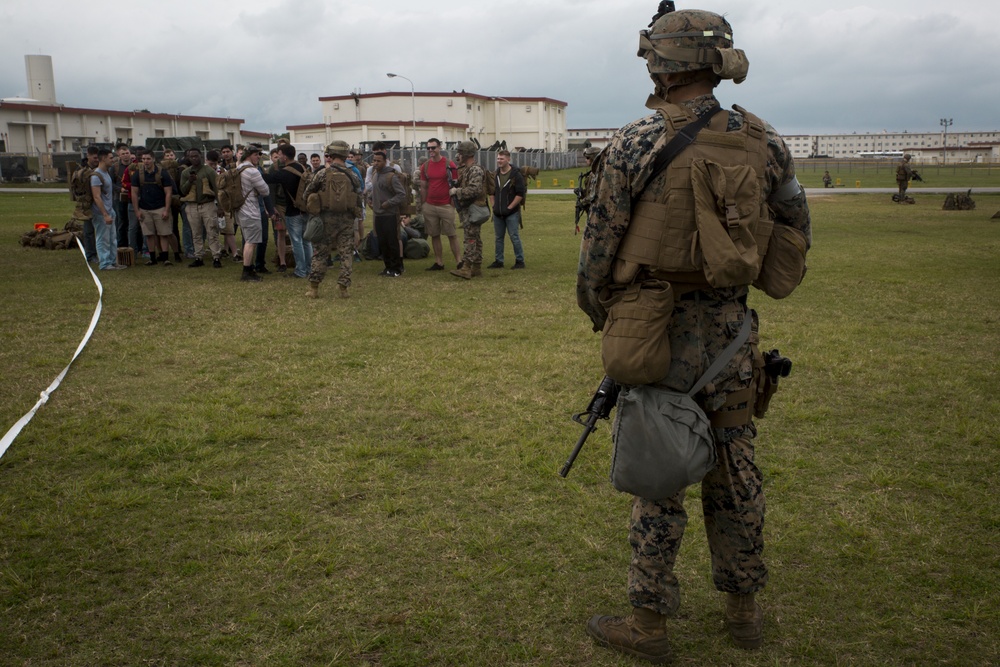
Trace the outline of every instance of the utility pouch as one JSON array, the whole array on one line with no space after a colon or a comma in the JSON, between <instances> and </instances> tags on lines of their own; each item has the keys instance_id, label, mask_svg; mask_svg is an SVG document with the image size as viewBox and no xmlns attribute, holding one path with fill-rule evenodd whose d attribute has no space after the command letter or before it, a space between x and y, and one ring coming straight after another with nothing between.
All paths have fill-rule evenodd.
<instances>
[{"instance_id":1,"label":"utility pouch","mask_svg":"<svg viewBox=\"0 0 1000 667\"><path fill-rule=\"evenodd\" d=\"M757 235L766 245L772 223L761 215L761 191L754 168L746 165L726 166L701 158L696 158L690 163L696 222L700 246L704 261L704 272L709 285L718 288L750 284L757 277L760 267Z\"/></svg>"},{"instance_id":2,"label":"utility pouch","mask_svg":"<svg viewBox=\"0 0 1000 667\"><path fill-rule=\"evenodd\" d=\"M303 233L303 238L306 242L317 244L325 242L327 239L324 222L322 217L318 215L310 215Z\"/></svg>"},{"instance_id":3,"label":"utility pouch","mask_svg":"<svg viewBox=\"0 0 1000 667\"><path fill-rule=\"evenodd\" d=\"M487 221L491 216L489 207L484 205L473 204L468 207L469 215L469 220L470 224L481 224Z\"/></svg>"},{"instance_id":4,"label":"utility pouch","mask_svg":"<svg viewBox=\"0 0 1000 667\"><path fill-rule=\"evenodd\" d=\"M607 289L601 294L601 301L608 313L602 335L601 352L605 373L621 385L640 385L654 383L665 377L669 371L671 356L668 328L674 305L674 294L671 284L665 280L651 279L621 288Z\"/></svg>"},{"instance_id":5,"label":"utility pouch","mask_svg":"<svg viewBox=\"0 0 1000 667\"><path fill-rule=\"evenodd\" d=\"M704 412L689 395L653 386L626 387L619 393L612 433L614 446L610 478L616 490L652 500L669 499L688 486L698 482L716 465L717 455L710 423Z\"/></svg>"},{"instance_id":6,"label":"utility pouch","mask_svg":"<svg viewBox=\"0 0 1000 667\"><path fill-rule=\"evenodd\" d=\"M801 283L806 271L806 236L796 228L782 224L774 224L766 253L764 257L759 275L753 282L753 286L763 291L772 298L779 299L787 297Z\"/></svg>"}]
</instances>

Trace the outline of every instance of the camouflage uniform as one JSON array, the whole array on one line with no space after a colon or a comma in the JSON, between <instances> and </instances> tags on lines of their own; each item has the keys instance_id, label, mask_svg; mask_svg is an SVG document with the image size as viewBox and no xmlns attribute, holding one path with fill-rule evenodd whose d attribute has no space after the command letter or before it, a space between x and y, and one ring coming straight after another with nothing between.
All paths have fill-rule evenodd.
<instances>
[{"instance_id":1,"label":"camouflage uniform","mask_svg":"<svg viewBox=\"0 0 1000 667\"><path fill-rule=\"evenodd\" d=\"M325 237L319 241L312 241L313 253L311 267L308 277L309 283L321 284L327 270L327 262L335 248L340 260L340 271L337 283L343 287L350 287L354 249L355 219L361 216L361 199L362 183L352 168L346 166L341 169L350 177L357 193L357 206L354 212L336 214L324 211L319 214L323 221ZM314 174L305 191L306 195L323 192L326 182L326 170L337 168L332 165L321 169Z\"/></svg>"},{"instance_id":2,"label":"camouflage uniform","mask_svg":"<svg viewBox=\"0 0 1000 667\"><path fill-rule=\"evenodd\" d=\"M911 180L913 171L910 165L910 155L905 155L900 161L897 166L896 175L896 179L898 187L898 199L901 204L905 198L909 181Z\"/></svg>"},{"instance_id":3,"label":"camouflage uniform","mask_svg":"<svg viewBox=\"0 0 1000 667\"><path fill-rule=\"evenodd\" d=\"M756 592L765 586L768 572L762 559L764 508L761 474L753 462L755 426L715 429L719 464L702 480L701 497L716 589L740 594ZM634 187L639 189L648 177L665 131L665 122L659 113L635 121L617 132L595 172L590 214L582 243L577 285L577 302L592 321L595 332L602 329L608 316L597 295L612 282L613 259L630 223ZM706 285L673 285L678 296L669 327L672 357L669 373L660 384L678 391L686 391L737 335L745 317L755 317L751 336L710 386L713 393L696 397L707 410L718 410L727 394L750 386L756 365L760 365L756 316L746 305L748 286L714 289ZM629 573L629 597L633 606L671 615L679 604L679 585L672 571L687 520L683 490L673 498L657 501L634 497L629 539L633 552ZM803 190L778 202L777 192L794 179L792 158L783 140L768 124L768 156L766 166L766 198L778 224L792 225L811 239L809 213ZM713 95L705 95L680 104L698 115L718 103ZM667 186L665 172L655 176L641 192L660 196ZM745 120L740 112L728 112L727 132L741 128ZM652 96L647 106L654 108L657 101Z\"/></svg>"},{"instance_id":4,"label":"camouflage uniform","mask_svg":"<svg viewBox=\"0 0 1000 667\"><path fill-rule=\"evenodd\" d=\"M462 260L464 266L482 264L482 256L481 223L471 224L469 207L473 204L487 205L484 181L485 177L484 169L476 163L459 167L459 174L457 187L459 191L455 198L458 204L456 208L463 228L465 245ZM484 222L491 219L488 217Z\"/></svg>"}]
</instances>

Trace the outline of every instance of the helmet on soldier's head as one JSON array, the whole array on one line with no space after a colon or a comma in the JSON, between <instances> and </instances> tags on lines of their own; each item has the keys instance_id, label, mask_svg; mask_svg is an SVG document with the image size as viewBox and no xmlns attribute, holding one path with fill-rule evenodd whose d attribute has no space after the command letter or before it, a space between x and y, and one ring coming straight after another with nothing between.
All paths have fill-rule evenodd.
<instances>
[{"instance_id":1,"label":"helmet on soldier's head","mask_svg":"<svg viewBox=\"0 0 1000 667\"><path fill-rule=\"evenodd\" d=\"M456 152L464 156L475 156L477 152L477 148L475 144L471 141L466 140L459 143L456 148Z\"/></svg>"},{"instance_id":2,"label":"helmet on soldier's head","mask_svg":"<svg viewBox=\"0 0 1000 667\"><path fill-rule=\"evenodd\" d=\"M903 155L903 159L905 160L909 160L911 159L911 155L907 153Z\"/></svg>"},{"instance_id":3,"label":"helmet on soldier's head","mask_svg":"<svg viewBox=\"0 0 1000 667\"><path fill-rule=\"evenodd\" d=\"M325 154L332 157L339 157L345 159L349 158L350 147L344 140L334 140L325 148Z\"/></svg>"},{"instance_id":4,"label":"helmet on soldier's head","mask_svg":"<svg viewBox=\"0 0 1000 667\"><path fill-rule=\"evenodd\" d=\"M722 79L731 79L740 84L746 78L749 64L744 52L740 49L733 48L732 28L726 19L716 13L700 10L669 11L655 15L648 29L640 31L640 43L637 55L646 59L648 71L653 79L657 81L657 75L680 72L691 72L710 69Z\"/></svg>"},{"instance_id":5,"label":"helmet on soldier's head","mask_svg":"<svg viewBox=\"0 0 1000 667\"><path fill-rule=\"evenodd\" d=\"M583 154L585 158L589 159L593 159L599 154L601 149L592 146L584 149Z\"/></svg>"}]
</instances>

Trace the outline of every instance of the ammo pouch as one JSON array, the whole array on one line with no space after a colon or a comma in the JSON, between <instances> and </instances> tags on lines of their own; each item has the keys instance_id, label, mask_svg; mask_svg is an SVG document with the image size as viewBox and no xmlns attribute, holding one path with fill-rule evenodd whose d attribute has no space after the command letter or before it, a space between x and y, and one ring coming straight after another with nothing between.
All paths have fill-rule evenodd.
<instances>
[{"instance_id":1,"label":"ammo pouch","mask_svg":"<svg viewBox=\"0 0 1000 667\"><path fill-rule=\"evenodd\" d=\"M618 288L606 289L601 296L601 301L608 313L602 336L601 353L605 373L621 385L642 385L657 382L666 376L670 368L671 355L668 328L674 305L674 294L670 283L662 280L652 279Z\"/></svg>"},{"instance_id":2,"label":"ammo pouch","mask_svg":"<svg viewBox=\"0 0 1000 667\"><path fill-rule=\"evenodd\" d=\"M683 393L648 385L623 388L618 399L612 433L614 447L610 477L613 485L617 490L651 500L659 500L672 497L689 485L699 482L716 464L717 456L711 422L701 407L694 401L693 396L718 374L749 338L752 326L752 314L747 312L739 335L714 361L688 392Z\"/></svg>"},{"instance_id":3,"label":"ammo pouch","mask_svg":"<svg viewBox=\"0 0 1000 667\"><path fill-rule=\"evenodd\" d=\"M760 264L758 245L766 249L773 223L761 214L761 193L757 175L752 167L746 165L724 166L706 159L696 158L691 162L691 176L698 241L704 262L703 266L705 277L710 285L717 288L750 284L758 275Z\"/></svg>"},{"instance_id":4,"label":"ammo pouch","mask_svg":"<svg viewBox=\"0 0 1000 667\"><path fill-rule=\"evenodd\" d=\"M779 299L786 297L801 283L806 271L805 259L807 250L805 235L796 228L782 224L774 224L759 274L752 284L772 298Z\"/></svg>"}]
</instances>

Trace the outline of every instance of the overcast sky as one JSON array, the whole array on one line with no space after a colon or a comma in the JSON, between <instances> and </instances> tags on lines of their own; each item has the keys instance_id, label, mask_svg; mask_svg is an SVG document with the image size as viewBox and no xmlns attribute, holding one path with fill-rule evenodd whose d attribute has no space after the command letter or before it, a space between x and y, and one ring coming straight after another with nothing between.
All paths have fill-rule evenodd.
<instances>
[{"instance_id":1,"label":"overcast sky","mask_svg":"<svg viewBox=\"0 0 1000 667\"><path fill-rule=\"evenodd\" d=\"M386 78L386 71L412 78L418 92L466 91L489 96L545 96L566 102L569 128L618 127L646 113L643 104L653 86L637 53L638 31L646 27L658 3L653 0L522 0L447 2L439 0L181 0L157 1L1 0L0 5L0 98L27 94L23 55L52 55L58 101L68 106L245 118L244 130L283 132L286 125L322 122L319 96L411 90L406 80ZM733 26L736 46L745 50L750 62L749 78L739 86L726 81L717 91L723 105L741 104L787 134L875 131L938 132L941 117L955 120L949 131L1000 131L1000 78L997 74L996 30L1000 24L1000 3L965 0L836 0L718 0L706 5L678 0L677 8L705 8L725 15Z\"/></svg>"}]
</instances>

